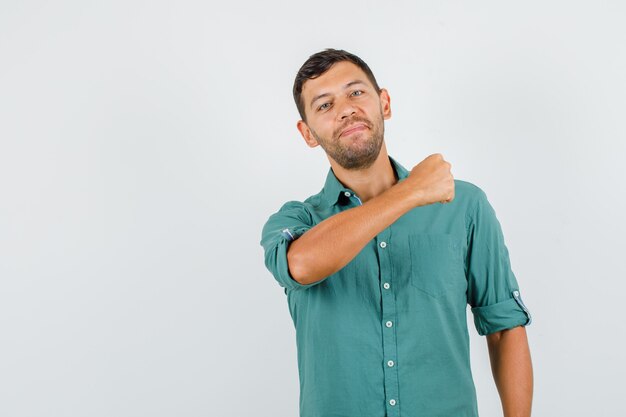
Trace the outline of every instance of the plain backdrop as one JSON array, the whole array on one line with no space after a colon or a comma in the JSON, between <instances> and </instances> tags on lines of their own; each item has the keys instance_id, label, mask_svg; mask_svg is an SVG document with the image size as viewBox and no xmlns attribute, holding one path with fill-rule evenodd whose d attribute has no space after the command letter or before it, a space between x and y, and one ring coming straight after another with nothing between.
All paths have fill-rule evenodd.
<instances>
[{"instance_id":1,"label":"plain backdrop","mask_svg":"<svg viewBox=\"0 0 626 417\"><path fill-rule=\"evenodd\" d=\"M621 1L443 1L329 1L311 2L75 1L39 2L0 0L0 417L62 416L297 416L299 393L294 330L282 289L265 268L260 240L262 224L287 200L301 200L321 190L330 164L321 148L308 148L295 128L298 117L290 92L297 69L311 54L328 47L347 49L364 59L390 94L393 116L385 125L388 152L409 170L431 153L440 152L451 162L454 176L474 183L486 192L503 227L513 269L534 322L527 328L535 374L534 416L624 416L626 249L625 194L626 116L626 6ZM491 374L485 338L478 336L468 313L473 369L481 417L501 416L499 398Z\"/></svg>"}]
</instances>

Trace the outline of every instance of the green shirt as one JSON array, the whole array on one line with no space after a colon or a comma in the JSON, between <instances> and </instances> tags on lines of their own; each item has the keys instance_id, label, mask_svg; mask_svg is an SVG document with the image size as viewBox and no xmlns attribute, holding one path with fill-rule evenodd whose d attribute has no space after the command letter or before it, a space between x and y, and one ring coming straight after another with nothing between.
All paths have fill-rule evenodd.
<instances>
[{"instance_id":1,"label":"green shirt","mask_svg":"<svg viewBox=\"0 0 626 417\"><path fill-rule=\"evenodd\" d=\"M290 276L286 254L289 243L326 218L362 204L357 195L338 180L330 167L323 190L302 202L288 201L268 219L262 230L261 244L265 252L265 264L285 293L290 313L295 327L300 389L300 417L478 417L475 389L470 368L469 341L466 313L469 303L478 333L483 335L531 323L531 315L520 298L518 284L512 271L500 224L484 192L470 182L455 180L455 198L448 204L439 203L413 208L371 240L352 261L339 271L319 281L304 286ZM406 178L410 172L389 156L399 182Z\"/></svg>"}]
</instances>

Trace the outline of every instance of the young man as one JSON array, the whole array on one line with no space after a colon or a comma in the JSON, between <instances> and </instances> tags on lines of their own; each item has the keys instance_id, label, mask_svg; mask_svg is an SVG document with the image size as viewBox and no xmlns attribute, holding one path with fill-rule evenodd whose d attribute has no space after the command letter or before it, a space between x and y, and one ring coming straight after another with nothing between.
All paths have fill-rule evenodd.
<instances>
[{"instance_id":1,"label":"young man","mask_svg":"<svg viewBox=\"0 0 626 417\"><path fill-rule=\"evenodd\" d=\"M466 308L469 303L479 335L486 335L494 379L500 395L505 417L530 416L532 397L532 367L525 329L532 319L521 299L499 222L485 194L478 186L451 177L450 164L439 154L430 155L409 172L386 152L383 121L391 117L389 92L379 87L369 67L359 57L342 50L329 49L312 55L298 71L292 92L301 117L296 126L309 147L322 146L331 164L323 189L303 202L288 201L264 224L261 241L267 267L284 290L296 331L300 389L300 416L305 417L478 417L475 389L471 373Z\"/></svg>"}]
</instances>

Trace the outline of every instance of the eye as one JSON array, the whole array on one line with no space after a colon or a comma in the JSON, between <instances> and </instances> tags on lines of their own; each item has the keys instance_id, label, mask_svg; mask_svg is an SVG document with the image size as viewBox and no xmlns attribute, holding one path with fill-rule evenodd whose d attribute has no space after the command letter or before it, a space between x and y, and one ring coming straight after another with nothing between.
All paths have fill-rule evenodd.
<instances>
[{"instance_id":1,"label":"eye","mask_svg":"<svg viewBox=\"0 0 626 417\"><path fill-rule=\"evenodd\" d=\"M361 90L356 90L351 93L352 96L358 96L362 95L363 91Z\"/></svg>"},{"instance_id":2,"label":"eye","mask_svg":"<svg viewBox=\"0 0 626 417\"><path fill-rule=\"evenodd\" d=\"M318 110L324 110L330 106L330 104L329 103L325 103L321 105L318 108Z\"/></svg>"}]
</instances>

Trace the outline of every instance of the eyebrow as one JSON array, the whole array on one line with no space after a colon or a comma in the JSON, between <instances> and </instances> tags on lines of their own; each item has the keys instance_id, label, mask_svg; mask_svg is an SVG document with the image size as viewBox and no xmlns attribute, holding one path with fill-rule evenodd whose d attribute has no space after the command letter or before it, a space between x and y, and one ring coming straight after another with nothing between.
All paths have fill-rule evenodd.
<instances>
[{"instance_id":1,"label":"eyebrow","mask_svg":"<svg viewBox=\"0 0 626 417\"><path fill-rule=\"evenodd\" d=\"M320 99L331 95L330 93L323 93L321 94L316 96L311 100L310 104L311 108L312 108L315 102ZM348 83L344 86L344 90L356 84L360 84L367 85L364 81L356 79Z\"/></svg>"}]
</instances>

